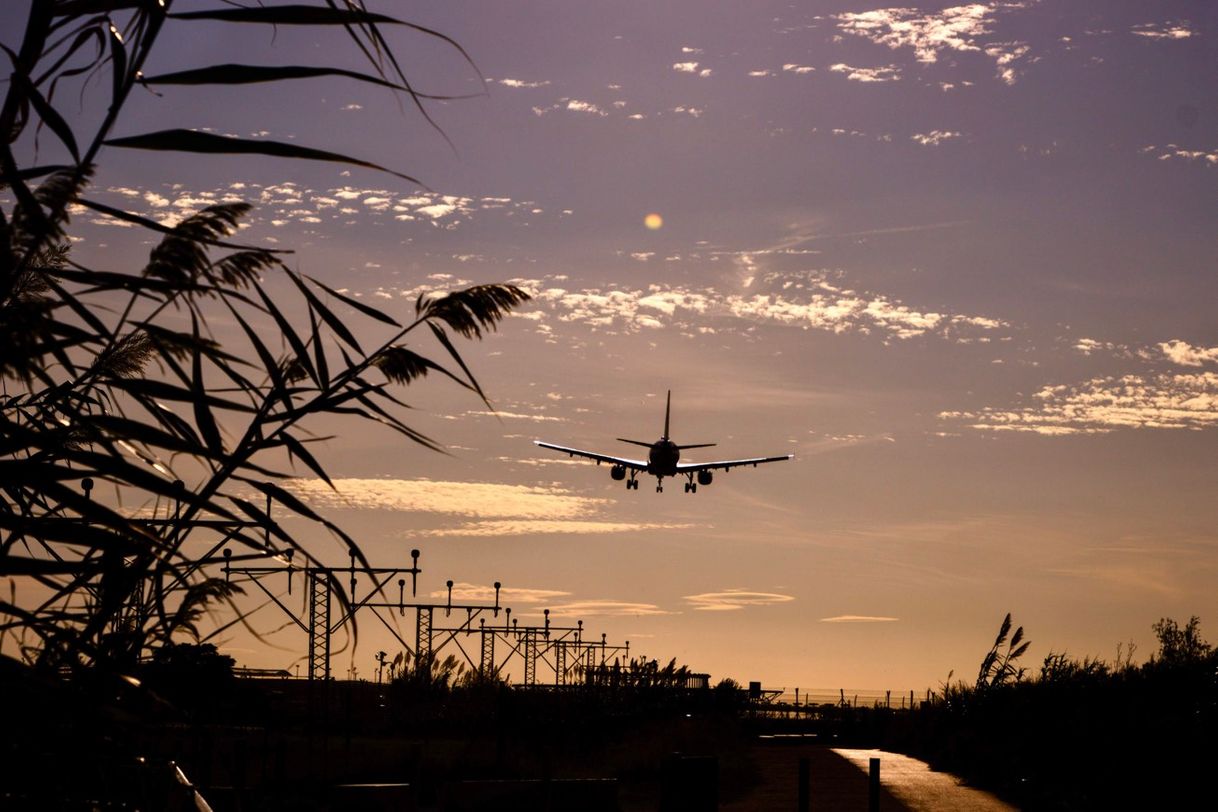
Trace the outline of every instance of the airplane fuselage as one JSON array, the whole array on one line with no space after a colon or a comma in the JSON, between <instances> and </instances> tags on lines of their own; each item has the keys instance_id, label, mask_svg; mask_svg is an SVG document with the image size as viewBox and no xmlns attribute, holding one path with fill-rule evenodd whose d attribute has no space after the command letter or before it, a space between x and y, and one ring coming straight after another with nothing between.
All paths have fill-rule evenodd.
<instances>
[{"instance_id":1,"label":"airplane fuselage","mask_svg":"<svg viewBox=\"0 0 1218 812\"><path fill-rule=\"evenodd\" d=\"M648 456L648 464L647 473L658 477L675 476L677 472L677 464L680 458L680 450L679 446L666 438L660 438L650 448Z\"/></svg>"}]
</instances>

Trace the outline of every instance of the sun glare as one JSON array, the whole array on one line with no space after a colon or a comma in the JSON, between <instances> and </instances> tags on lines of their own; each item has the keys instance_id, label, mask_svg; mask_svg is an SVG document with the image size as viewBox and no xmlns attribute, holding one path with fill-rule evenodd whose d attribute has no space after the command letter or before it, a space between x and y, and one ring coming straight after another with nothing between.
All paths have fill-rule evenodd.
<instances>
[{"instance_id":1,"label":"sun glare","mask_svg":"<svg viewBox=\"0 0 1218 812\"><path fill-rule=\"evenodd\" d=\"M660 214L652 212L647 214L643 220L645 227L651 230L659 230L663 225L663 219Z\"/></svg>"}]
</instances>

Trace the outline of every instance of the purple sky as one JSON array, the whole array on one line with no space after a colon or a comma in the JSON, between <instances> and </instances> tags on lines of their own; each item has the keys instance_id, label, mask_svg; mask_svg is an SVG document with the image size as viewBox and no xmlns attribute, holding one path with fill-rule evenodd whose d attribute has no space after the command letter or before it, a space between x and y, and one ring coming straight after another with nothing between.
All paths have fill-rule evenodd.
<instances>
[{"instance_id":1,"label":"purple sky","mask_svg":"<svg viewBox=\"0 0 1218 812\"><path fill-rule=\"evenodd\" d=\"M1055 0L887 8L863 3L684 2L468 2L369 5L455 36L487 77L488 96L430 107L457 150L386 93L337 79L215 92L176 87L135 99L120 135L180 125L346 151L422 178L434 194L372 172L273 160L206 160L111 150L102 155L98 197L164 220L230 196L258 204L242 237L296 248L295 267L391 310L405 312L420 289L515 279L537 299L468 356L502 415L489 418L472 399L431 378L412 394L419 426L453 446L451 459L393 445L386 435L349 425L325 453L348 501L339 502L308 481L298 484L387 565L423 548L423 591L502 580L516 613L567 610L651 656L775 687L918 689L939 684L951 669L969 678L1008 610L1032 639L1031 664L1053 650L1112 658L1120 641L1153 651L1151 623L1163 616L1217 622L1218 278L1218 10L1213 3ZM658 437L669 388L677 442L718 442L714 457L794 452L795 461L726 475L691 497L676 487L627 491L600 469L533 448L532 438L618 453L613 437ZM344 47L260 29L220 38L221 26L174 25L153 72L231 61L361 65ZM405 34L393 34L413 81L432 93L476 92L478 76L453 53ZM79 217L77 257L103 267L134 266L150 245L150 235ZM296 656L233 639L228 648L245 664L285 666ZM356 662L367 673L380 640L371 629ZM300 652L304 642L284 631L276 641ZM643 227L648 212L663 215L660 230Z\"/></svg>"}]
</instances>

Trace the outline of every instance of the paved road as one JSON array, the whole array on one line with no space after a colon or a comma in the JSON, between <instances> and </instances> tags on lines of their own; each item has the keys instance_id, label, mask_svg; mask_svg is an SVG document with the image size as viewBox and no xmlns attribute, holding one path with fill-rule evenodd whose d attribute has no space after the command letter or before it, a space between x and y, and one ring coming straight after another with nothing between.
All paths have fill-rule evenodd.
<instances>
[{"instance_id":1,"label":"paved road","mask_svg":"<svg viewBox=\"0 0 1218 812\"><path fill-rule=\"evenodd\" d=\"M881 758L881 812L1003 812L1016 809L990 794L964 786L955 776L931 771L925 763L899 754L876 750L854 750L796 741L762 741L751 747L750 760L754 766L756 783L740 795L726 794L720 802L720 812L770 812L797 809L799 760L807 757L810 769L810 812L855 812L867 809L869 760L873 757Z\"/></svg>"},{"instance_id":2,"label":"paved road","mask_svg":"<svg viewBox=\"0 0 1218 812\"><path fill-rule=\"evenodd\" d=\"M932 771L926 763L910 757L885 751L836 748L832 751L846 759L865 773L869 771L870 758L880 758L880 777L882 787L911 811L918 812L1007 812L1018 809L988 793L965 786L958 778L950 774Z\"/></svg>"}]
</instances>

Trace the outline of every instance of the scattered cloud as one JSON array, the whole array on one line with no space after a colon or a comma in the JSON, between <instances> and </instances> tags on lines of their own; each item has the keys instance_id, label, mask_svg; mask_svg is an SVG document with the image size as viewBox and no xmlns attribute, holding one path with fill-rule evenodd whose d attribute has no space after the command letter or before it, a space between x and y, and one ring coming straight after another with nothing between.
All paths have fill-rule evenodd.
<instances>
[{"instance_id":1,"label":"scattered cloud","mask_svg":"<svg viewBox=\"0 0 1218 812\"><path fill-rule=\"evenodd\" d=\"M1199 367L1207 363L1218 363L1218 347L1204 348L1194 346L1182 340L1174 339L1167 342L1160 343L1158 347L1166 358L1176 364L1184 366Z\"/></svg>"},{"instance_id":2,"label":"scattered cloud","mask_svg":"<svg viewBox=\"0 0 1218 812\"><path fill-rule=\"evenodd\" d=\"M935 63L943 51L980 51L978 40L990 32L996 4L973 3L966 5L949 7L937 13L924 14L915 9L898 7L835 15L839 30L894 49L909 47L914 49L918 62Z\"/></svg>"},{"instance_id":3,"label":"scattered cloud","mask_svg":"<svg viewBox=\"0 0 1218 812\"><path fill-rule=\"evenodd\" d=\"M423 530L410 533L410 537L491 537L565 534L580 535L633 533L646 531L690 529L697 525L685 523L620 522L593 520L553 520L508 519L473 522L456 527Z\"/></svg>"},{"instance_id":4,"label":"scattered cloud","mask_svg":"<svg viewBox=\"0 0 1218 812\"><path fill-rule=\"evenodd\" d=\"M911 136L911 140L923 146L938 146L946 141L962 137L962 133L957 131L948 131L935 129L927 133L919 133Z\"/></svg>"},{"instance_id":5,"label":"scattered cloud","mask_svg":"<svg viewBox=\"0 0 1218 812\"><path fill-rule=\"evenodd\" d=\"M936 12L926 13L918 9L899 7L844 13L833 16L839 30L845 34L861 37L894 50L912 49L917 61L924 64L936 63L946 53L982 53L995 61L999 76L1004 82L1013 83L1016 77L1014 63L1028 54L1028 47L1022 42L992 42L987 39L993 32L998 15L1026 7L1023 2L990 2L952 6Z\"/></svg>"},{"instance_id":6,"label":"scattered cloud","mask_svg":"<svg viewBox=\"0 0 1218 812\"><path fill-rule=\"evenodd\" d=\"M1209 167L1218 167L1218 149L1211 150L1191 149L1174 144L1168 144L1162 147L1150 146L1145 147L1140 150L1143 154L1154 154L1159 161L1168 161L1177 160L1189 162L1199 162Z\"/></svg>"},{"instance_id":7,"label":"scattered cloud","mask_svg":"<svg viewBox=\"0 0 1218 812\"><path fill-rule=\"evenodd\" d=\"M1101 351L1111 352L1117 349L1119 345L1109 342L1105 342L1085 337L1078 339L1073 346L1075 350L1084 355L1088 356Z\"/></svg>"},{"instance_id":8,"label":"scattered cloud","mask_svg":"<svg viewBox=\"0 0 1218 812\"><path fill-rule=\"evenodd\" d=\"M444 514L475 518L498 519L503 518L549 520L584 518L598 511L609 500L578 496L564 488L556 486L528 486L491 483L444 481L424 479L336 479L332 490L323 480L302 478L290 481L288 488L314 506Z\"/></svg>"},{"instance_id":9,"label":"scattered cloud","mask_svg":"<svg viewBox=\"0 0 1218 812\"><path fill-rule=\"evenodd\" d=\"M487 80L490 81L497 81L498 83L507 87L521 89L532 89L544 87L551 84L550 80L529 81L511 78L502 78L495 80Z\"/></svg>"},{"instance_id":10,"label":"scattered cloud","mask_svg":"<svg viewBox=\"0 0 1218 812\"><path fill-rule=\"evenodd\" d=\"M901 339L932 335L958 340L970 335L983 335L1010 326L1000 320L981 316L942 313L914 308L879 294L857 291L830 283L826 278L808 277L793 280L781 275L756 280L739 293L720 293L708 288L652 285L645 289L611 289L587 288L575 290L542 282L534 295L538 306L547 309L559 322L578 323L606 333L631 332L669 327L689 328L692 319L704 325L707 319L725 319L831 331L837 333L854 332Z\"/></svg>"},{"instance_id":11,"label":"scattered cloud","mask_svg":"<svg viewBox=\"0 0 1218 812\"><path fill-rule=\"evenodd\" d=\"M593 103L576 99L572 99L567 102L565 109L571 111L592 114L600 116L605 116L609 114Z\"/></svg>"},{"instance_id":12,"label":"scattered cloud","mask_svg":"<svg viewBox=\"0 0 1218 812\"><path fill-rule=\"evenodd\" d=\"M1203 429L1218 425L1218 373L1204 372L1188 374L1128 375L1117 377L1098 377L1076 385L1046 386L1033 395L1034 403L1018 409L987 408L977 412L951 411L939 413L940 419L965 423L976 430L1028 432L1046 435L1063 435L1104 433L1126 428Z\"/></svg>"},{"instance_id":13,"label":"scattered cloud","mask_svg":"<svg viewBox=\"0 0 1218 812\"><path fill-rule=\"evenodd\" d=\"M535 422L566 422L568 418L541 414L531 414L503 411L476 410L465 413L471 416L488 416L511 420L521 420Z\"/></svg>"},{"instance_id":14,"label":"scattered cloud","mask_svg":"<svg viewBox=\"0 0 1218 812\"><path fill-rule=\"evenodd\" d=\"M672 614L654 604L630 602L605 599L591 599L587 600L549 606L551 619L558 618L578 618L594 616L609 617L636 617Z\"/></svg>"},{"instance_id":15,"label":"scattered cloud","mask_svg":"<svg viewBox=\"0 0 1218 812\"><path fill-rule=\"evenodd\" d=\"M558 590L502 587L499 594L501 606L514 606L518 604L534 604L571 596L570 592ZM454 602L468 602L493 603L495 598L495 591L493 585L478 585L465 582L454 583L451 594ZM431 591L429 598L446 598L449 594L447 589Z\"/></svg>"},{"instance_id":16,"label":"scattered cloud","mask_svg":"<svg viewBox=\"0 0 1218 812\"><path fill-rule=\"evenodd\" d=\"M1005 84L1012 85L1016 82L1018 75L1015 65L1016 61L1026 56L1030 50L1029 46L1021 42L1010 42L987 46L985 50L986 54L994 59L998 69L998 76Z\"/></svg>"},{"instance_id":17,"label":"scattered cloud","mask_svg":"<svg viewBox=\"0 0 1218 812\"><path fill-rule=\"evenodd\" d=\"M757 592L734 588L718 592L711 592L685 596L684 598L696 611L733 611L752 606L766 606L793 601L795 597L779 593Z\"/></svg>"},{"instance_id":18,"label":"scattered cloud","mask_svg":"<svg viewBox=\"0 0 1218 812\"><path fill-rule=\"evenodd\" d=\"M815 67L801 65L794 63L787 63L782 66L782 71L802 75L815 71Z\"/></svg>"},{"instance_id":19,"label":"scattered cloud","mask_svg":"<svg viewBox=\"0 0 1218 812\"><path fill-rule=\"evenodd\" d=\"M242 222L243 227L266 225L278 228L294 224L313 225L326 222L347 225L357 216L362 224L415 222L450 231L479 214L498 210L508 217L526 213L534 218L545 213L531 201L517 201L504 197L470 197L429 192L403 192L399 189L367 188L348 186L315 189L285 182L277 184L240 183L209 190L187 190L179 184L164 184L154 189L139 190L123 186L105 187L100 199L125 210L171 227L204 206L243 201L256 204ZM127 222L97 215L89 223L130 227ZM526 223L523 218L513 222Z\"/></svg>"},{"instance_id":20,"label":"scattered cloud","mask_svg":"<svg viewBox=\"0 0 1218 812\"><path fill-rule=\"evenodd\" d=\"M883 67L872 68L854 67L844 63L836 63L829 68L833 72L846 74L848 80L866 83L880 83L900 80L900 70L894 65Z\"/></svg>"},{"instance_id":21,"label":"scattered cloud","mask_svg":"<svg viewBox=\"0 0 1218 812\"><path fill-rule=\"evenodd\" d=\"M559 485L531 486L470 482L387 479L337 479L333 491L321 479L303 479L290 480L289 489L314 507L390 511L458 517L461 521L456 524L405 530L401 536L410 538L479 537L498 537L563 534L580 535L636 533L647 531L689 529L697 525L677 522L635 522L610 520L602 515L611 500L580 496Z\"/></svg>"},{"instance_id":22,"label":"scattered cloud","mask_svg":"<svg viewBox=\"0 0 1218 812\"><path fill-rule=\"evenodd\" d=\"M1185 21L1172 21L1170 22L1146 23L1134 26L1131 30L1133 35L1156 40L1176 40L1189 38L1196 35L1189 22Z\"/></svg>"},{"instance_id":23,"label":"scattered cloud","mask_svg":"<svg viewBox=\"0 0 1218 812\"><path fill-rule=\"evenodd\" d=\"M884 616L846 615L841 615L832 617L821 618L819 622L830 623L873 623L898 622L900 618Z\"/></svg>"},{"instance_id":24,"label":"scattered cloud","mask_svg":"<svg viewBox=\"0 0 1218 812\"><path fill-rule=\"evenodd\" d=\"M672 70L682 73L694 74L702 78L706 78L712 75L713 72L711 68L700 67L700 63L695 61L687 61L672 64Z\"/></svg>"}]
</instances>

